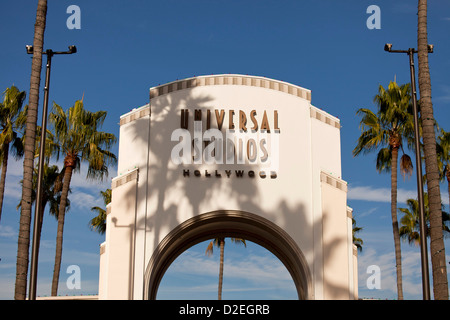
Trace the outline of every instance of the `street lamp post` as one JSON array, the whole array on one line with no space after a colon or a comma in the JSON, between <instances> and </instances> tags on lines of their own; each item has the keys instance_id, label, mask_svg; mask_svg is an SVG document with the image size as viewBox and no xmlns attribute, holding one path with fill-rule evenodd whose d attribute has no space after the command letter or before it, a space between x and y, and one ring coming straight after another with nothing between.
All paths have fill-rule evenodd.
<instances>
[{"instance_id":1,"label":"street lamp post","mask_svg":"<svg viewBox=\"0 0 450 320\"><path fill-rule=\"evenodd\" d=\"M61 52L55 52L49 49L42 53L47 55L46 75L44 93L44 103L42 117L42 121L40 145L38 169L38 175L34 223L32 244L32 248L29 291L29 300L36 300L37 271L38 267L38 252L39 242L38 238L39 228L39 222L42 217L40 217L42 193L42 189L44 165L46 130L47 124L48 102L50 79L51 63L53 55L64 54L72 54L77 52L76 46L69 46L69 51ZM27 52L29 54L33 54L33 46L26 46Z\"/></svg>"},{"instance_id":2,"label":"street lamp post","mask_svg":"<svg viewBox=\"0 0 450 320\"><path fill-rule=\"evenodd\" d=\"M422 279L423 299L426 300L430 300L429 270L428 265L428 261L427 244L425 226L426 226L424 206L422 174L422 168L420 146L418 115L415 78L414 55L417 51L413 48L409 48L408 50L392 50L392 44L385 44L384 50L391 53L405 53L409 56L411 87L412 93L411 98L413 106L415 135L416 164L417 186L418 193L419 215L420 238L421 254ZM428 45L428 52L433 53L433 45Z\"/></svg>"}]
</instances>

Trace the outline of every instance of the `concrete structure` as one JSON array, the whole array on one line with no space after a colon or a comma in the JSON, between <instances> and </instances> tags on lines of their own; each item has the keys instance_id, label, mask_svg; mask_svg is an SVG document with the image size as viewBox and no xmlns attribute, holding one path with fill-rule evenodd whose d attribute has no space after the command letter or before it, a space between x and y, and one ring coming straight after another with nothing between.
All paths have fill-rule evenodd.
<instances>
[{"instance_id":1,"label":"concrete structure","mask_svg":"<svg viewBox=\"0 0 450 320\"><path fill-rule=\"evenodd\" d=\"M106 241L101 245L99 299L155 299L159 283L171 262L186 249L199 242L219 236L239 236L261 245L276 255L291 274L300 299L357 299L357 278L356 249L352 243L352 210L347 207L347 184L341 177L340 136L340 120L311 105L311 91L285 82L260 77L237 75L214 75L186 79L151 88L149 104L123 115L120 119L118 176L112 180L112 202L108 207Z\"/></svg>"}]
</instances>

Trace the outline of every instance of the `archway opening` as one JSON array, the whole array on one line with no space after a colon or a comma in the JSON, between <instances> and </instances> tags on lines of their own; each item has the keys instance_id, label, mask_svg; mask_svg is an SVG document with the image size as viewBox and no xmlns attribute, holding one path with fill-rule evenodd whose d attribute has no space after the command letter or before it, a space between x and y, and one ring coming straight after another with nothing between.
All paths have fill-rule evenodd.
<instances>
[{"instance_id":1,"label":"archway opening","mask_svg":"<svg viewBox=\"0 0 450 320\"><path fill-rule=\"evenodd\" d=\"M216 237L231 238L243 238L265 248L280 260L292 277L299 299L312 299L313 293L311 277L306 260L302 252L290 236L278 226L266 219L248 212L228 210L220 210L199 215L185 221L169 233L160 243L154 252L147 267L144 282L144 294L146 299L156 299L159 286L164 274L175 259L192 246Z\"/></svg>"},{"instance_id":2,"label":"archway opening","mask_svg":"<svg viewBox=\"0 0 450 320\"><path fill-rule=\"evenodd\" d=\"M290 274L280 260L268 250L252 241L245 240L245 244L240 241L234 241L235 238L225 238L221 295L223 300L293 300L298 299L296 287ZM159 286L156 299L161 300L213 300L218 299L218 287L221 255L220 248L214 245L212 255L207 255L207 250L215 239L210 239L192 246L177 257L166 271Z\"/></svg>"}]
</instances>

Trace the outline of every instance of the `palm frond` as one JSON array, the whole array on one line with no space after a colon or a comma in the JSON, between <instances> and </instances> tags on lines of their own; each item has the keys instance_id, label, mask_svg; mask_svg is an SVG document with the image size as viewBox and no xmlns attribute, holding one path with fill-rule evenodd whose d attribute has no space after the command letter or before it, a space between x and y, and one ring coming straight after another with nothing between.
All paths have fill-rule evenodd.
<instances>
[{"instance_id":1,"label":"palm frond","mask_svg":"<svg viewBox=\"0 0 450 320\"><path fill-rule=\"evenodd\" d=\"M391 166L392 152L390 148L386 147L381 149L380 149L377 155L376 164L376 168L378 172L390 172L391 168Z\"/></svg>"},{"instance_id":2,"label":"palm frond","mask_svg":"<svg viewBox=\"0 0 450 320\"><path fill-rule=\"evenodd\" d=\"M245 247L246 247L246 243L245 239L239 238L231 238L231 241L237 245L239 245L243 244L244 246Z\"/></svg>"},{"instance_id":3,"label":"palm frond","mask_svg":"<svg viewBox=\"0 0 450 320\"><path fill-rule=\"evenodd\" d=\"M208 245L205 252L206 255L211 256L213 253L214 244L214 240L212 240Z\"/></svg>"},{"instance_id":4,"label":"palm frond","mask_svg":"<svg viewBox=\"0 0 450 320\"><path fill-rule=\"evenodd\" d=\"M214 246L219 247L220 247L220 243L221 239L225 240L224 238L214 238L208 245L205 252L206 255L211 256L213 253ZM230 238L230 239L234 244L239 245L243 244L246 248L246 243L245 239L239 238Z\"/></svg>"},{"instance_id":5,"label":"palm frond","mask_svg":"<svg viewBox=\"0 0 450 320\"><path fill-rule=\"evenodd\" d=\"M117 158L110 150L117 141L115 135L105 132L99 130L103 124L107 113L106 111L91 112L84 109L84 105L82 100L77 100L74 105L65 112L60 106L54 103L53 110L49 118L55 133L54 140L59 147L59 151L55 149L55 153L59 158L59 155L70 156L72 160L76 159L74 170L79 171L81 161L88 162L87 179L102 179L108 176L108 167L117 163Z\"/></svg>"},{"instance_id":6,"label":"palm frond","mask_svg":"<svg viewBox=\"0 0 450 320\"><path fill-rule=\"evenodd\" d=\"M23 157L23 148L18 134L22 129L22 122L24 118L24 114L22 108L26 95L25 91L20 91L16 86L12 86L3 92L3 102L0 103L0 149L9 148L12 144L13 150L13 155L17 158Z\"/></svg>"},{"instance_id":7,"label":"palm frond","mask_svg":"<svg viewBox=\"0 0 450 320\"><path fill-rule=\"evenodd\" d=\"M404 180L406 176L410 177L412 175L413 169L413 165L411 159L408 154L403 154L400 160L400 171L403 177Z\"/></svg>"}]
</instances>

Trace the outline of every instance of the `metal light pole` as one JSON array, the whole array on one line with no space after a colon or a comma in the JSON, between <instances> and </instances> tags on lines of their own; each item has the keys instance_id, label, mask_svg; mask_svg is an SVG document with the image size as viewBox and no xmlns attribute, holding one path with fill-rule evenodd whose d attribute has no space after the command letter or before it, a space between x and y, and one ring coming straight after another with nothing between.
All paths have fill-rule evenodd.
<instances>
[{"instance_id":1,"label":"metal light pole","mask_svg":"<svg viewBox=\"0 0 450 320\"><path fill-rule=\"evenodd\" d=\"M33 234L30 276L29 295L29 300L36 300L37 271L38 267L38 255L39 241L38 237L39 229L39 222L42 217L40 217L42 194L42 189L44 165L46 130L47 124L48 100L50 81L51 62L53 55L60 54L72 54L77 52L76 46L69 46L69 51L61 52L53 52L50 48L41 54L47 54L46 75L44 93L44 104L43 108L42 121L40 145L38 171L37 189L35 210ZM33 46L26 46L28 55L33 53Z\"/></svg>"},{"instance_id":2,"label":"metal light pole","mask_svg":"<svg viewBox=\"0 0 450 320\"><path fill-rule=\"evenodd\" d=\"M420 236L421 256L422 278L423 300L430 300L429 270L428 265L428 261L427 244L425 226L426 226L424 204L423 192L422 169L420 146L418 115L416 90L414 60L414 53L418 53L414 48L410 48L407 50L392 50L392 44L386 44L384 48L385 51L393 53L405 53L409 56L411 87L412 93L411 98L413 106L414 119L415 137L416 163L417 187L418 193L419 215ZM433 45L428 45L428 52L433 53Z\"/></svg>"}]
</instances>

